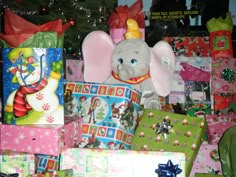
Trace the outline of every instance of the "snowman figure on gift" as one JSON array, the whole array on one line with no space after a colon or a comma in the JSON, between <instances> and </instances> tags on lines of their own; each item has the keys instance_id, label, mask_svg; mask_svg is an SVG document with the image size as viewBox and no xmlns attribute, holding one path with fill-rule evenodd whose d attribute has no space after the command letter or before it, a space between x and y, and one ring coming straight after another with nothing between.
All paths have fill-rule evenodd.
<instances>
[{"instance_id":1,"label":"snowman figure on gift","mask_svg":"<svg viewBox=\"0 0 236 177\"><path fill-rule=\"evenodd\" d=\"M61 77L60 71L58 71L62 69L62 61L54 62L52 64L52 70L47 78L43 70L43 63L42 61L47 49L16 48L9 51L8 57L11 61L15 61L9 69L10 72L14 75L13 78L12 83L16 83L20 86L14 90L8 95L5 107L6 119L7 123L11 123L15 118L16 124L30 124L48 124L58 122L56 123L62 124L64 119L64 110L63 106L59 104L59 99L56 93L59 84L59 80ZM36 61L38 55L40 57L39 61Z\"/></svg>"}]
</instances>

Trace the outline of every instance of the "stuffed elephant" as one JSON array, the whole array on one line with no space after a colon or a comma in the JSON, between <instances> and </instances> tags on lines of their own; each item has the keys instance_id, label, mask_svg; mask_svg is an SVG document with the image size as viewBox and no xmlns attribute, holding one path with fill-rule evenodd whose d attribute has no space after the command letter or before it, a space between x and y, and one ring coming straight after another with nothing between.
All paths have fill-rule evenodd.
<instances>
[{"instance_id":1,"label":"stuffed elephant","mask_svg":"<svg viewBox=\"0 0 236 177\"><path fill-rule=\"evenodd\" d=\"M145 41L141 39L126 39L114 45L112 38L104 31L93 31L86 36L82 44L82 52L84 59L84 78L86 82L98 82L115 84L122 83L131 84L134 88L142 93L141 103L146 108L160 109L160 105L158 96L166 97L169 93L171 88L171 81L175 66L175 56L171 46L166 41L159 41L151 48L147 45Z\"/></svg>"}]
</instances>

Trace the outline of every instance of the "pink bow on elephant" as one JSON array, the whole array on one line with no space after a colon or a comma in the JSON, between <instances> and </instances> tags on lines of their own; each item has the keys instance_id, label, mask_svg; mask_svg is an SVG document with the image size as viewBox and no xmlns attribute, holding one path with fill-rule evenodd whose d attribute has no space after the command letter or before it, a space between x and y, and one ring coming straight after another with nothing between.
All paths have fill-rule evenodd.
<instances>
[{"instance_id":1,"label":"pink bow on elephant","mask_svg":"<svg viewBox=\"0 0 236 177\"><path fill-rule=\"evenodd\" d=\"M120 83L132 84L133 88L139 90L142 94L141 104L143 104L145 108L153 108L160 109L160 106L158 96L162 96L164 97L168 95L171 89L171 83L175 65L175 55L170 45L164 41L157 42L152 48L147 45L146 42L141 39L135 39L131 38L123 40L117 44L114 44L112 39L105 31L93 31L86 36L82 44L82 51L84 59L84 78L86 82L98 82L116 84Z\"/></svg>"}]
</instances>

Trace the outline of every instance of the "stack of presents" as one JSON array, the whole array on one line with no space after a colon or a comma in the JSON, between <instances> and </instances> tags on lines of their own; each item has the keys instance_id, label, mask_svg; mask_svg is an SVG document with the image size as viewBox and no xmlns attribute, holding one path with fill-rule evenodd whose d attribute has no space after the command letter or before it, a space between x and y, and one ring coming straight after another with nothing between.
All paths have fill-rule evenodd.
<instances>
[{"instance_id":1,"label":"stack of presents","mask_svg":"<svg viewBox=\"0 0 236 177\"><path fill-rule=\"evenodd\" d=\"M2 52L3 67L2 122L0 126L0 176L11 176L30 177L43 176L50 177L54 176L65 177L145 177L199 177L236 176L235 167L236 159L233 152L236 147L236 86L235 82L236 60L233 58L230 18L220 20L225 29L216 29L217 18L208 22L209 37L164 37L162 41L158 41L153 47L148 47L144 39L145 25L141 1L138 1L130 7L120 5L112 12L108 22L110 33L99 31L93 31L86 36L82 45L83 60L63 60L63 41L65 29L70 28L70 24L62 24L61 20L52 21L38 26L30 23L6 9L5 14L5 33L0 35L0 39L5 43Z\"/></svg>"}]
</instances>

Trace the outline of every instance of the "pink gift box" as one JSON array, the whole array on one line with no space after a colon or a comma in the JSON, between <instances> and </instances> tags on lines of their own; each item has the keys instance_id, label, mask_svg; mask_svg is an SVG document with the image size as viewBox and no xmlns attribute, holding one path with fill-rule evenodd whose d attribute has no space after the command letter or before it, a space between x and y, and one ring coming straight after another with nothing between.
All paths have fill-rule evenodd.
<instances>
[{"instance_id":1,"label":"pink gift box","mask_svg":"<svg viewBox=\"0 0 236 177\"><path fill-rule=\"evenodd\" d=\"M220 162L218 150L218 145L206 144L202 144L200 148L196 158L193 165L192 170L189 177L194 177L195 175L195 173L201 173L218 174L222 174L221 164Z\"/></svg>"},{"instance_id":2,"label":"pink gift box","mask_svg":"<svg viewBox=\"0 0 236 177\"><path fill-rule=\"evenodd\" d=\"M233 73L236 71L236 59L234 58L229 59L223 58L221 59L213 59L212 62L212 90L214 94L225 93L235 93L236 91L236 87L234 75ZM228 76L224 77L224 74L228 74ZM230 75L232 76L232 80L230 80Z\"/></svg>"},{"instance_id":3,"label":"pink gift box","mask_svg":"<svg viewBox=\"0 0 236 177\"><path fill-rule=\"evenodd\" d=\"M0 128L1 146L0 146L2 150L8 150L22 152L26 152L36 154L43 154L48 155L57 156L65 149L74 147L81 139L82 133L81 125L82 123L82 119L74 119L70 118L72 119L65 120L65 125L34 125L29 126L17 125L2 124Z\"/></svg>"},{"instance_id":4,"label":"pink gift box","mask_svg":"<svg viewBox=\"0 0 236 177\"><path fill-rule=\"evenodd\" d=\"M231 127L235 125L236 125L236 114L230 114L226 115L206 115L205 117L208 124L207 137L208 135L208 142L211 144L218 144L218 143L224 132L230 128Z\"/></svg>"}]
</instances>

